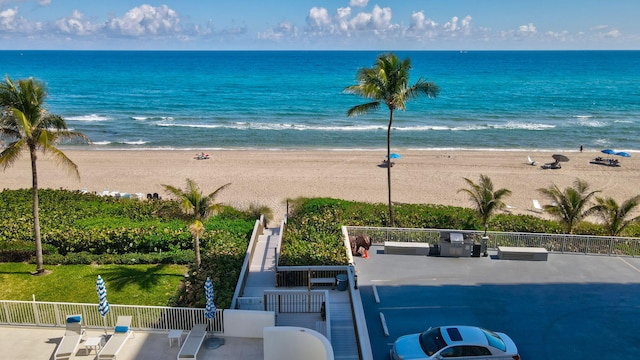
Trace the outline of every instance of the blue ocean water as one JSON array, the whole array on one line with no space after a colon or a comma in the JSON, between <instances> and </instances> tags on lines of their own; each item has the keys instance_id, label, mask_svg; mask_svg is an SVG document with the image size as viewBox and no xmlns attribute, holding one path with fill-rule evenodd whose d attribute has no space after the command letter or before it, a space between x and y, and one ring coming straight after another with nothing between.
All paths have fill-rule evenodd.
<instances>
[{"instance_id":1,"label":"blue ocean water","mask_svg":"<svg viewBox=\"0 0 640 360\"><path fill-rule=\"evenodd\" d=\"M34 77L46 81L50 95L47 102L48 111L65 117L70 128L85 133L94 143L90 145L64 145L95 149L245 149L383 149L386 145L386 128L389 114L385 106L366 116L348 118L345 113L350 107L368 101L342 91L354 83L358 68L371 67L380 52L369 51L0 51L0 72L14 78ZM587 149L613 148L630 151L637 150L640 119L640 51L397 51L397 56L410 58L413 65L411 84L423 77L440 85L441 93L436 99L418 98L407 103L407 110L395 113L392 141L393 149L464 149L527 150L544 149L577 150L581 144Z\"/></svg>"}]
</instances>

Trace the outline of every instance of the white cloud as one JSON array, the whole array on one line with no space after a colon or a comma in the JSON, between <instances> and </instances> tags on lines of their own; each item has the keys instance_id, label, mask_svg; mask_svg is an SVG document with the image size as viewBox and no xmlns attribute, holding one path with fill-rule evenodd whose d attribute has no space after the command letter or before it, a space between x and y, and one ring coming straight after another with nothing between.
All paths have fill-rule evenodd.
<instances>
[{"instance_id":1,"label":"white cloud","mask_svg":"<svg viewBox=\"0 0 640 360\"><path fill-rule=\"evenodd\" d=\"M298 29L293 23L289 22L281 22L281 23L265 32L258 33L258 39L277 41L279 41L290 38L296 38L298 35Z\"/></svg>"},{"instance_id":2,"label":"white cloud","mask_svg":"<svg viewBox=\"0 0 640 360\"><path fill-rule=\"evenodd\" d=\"M177 41L207 40L217 37L223 42L239 47L243 44L265 48L270 46L268 41L289 42L294 47L344 48L367 47L429 48L424 44L433 44L434 48L469 47L494 48L509 48L512 43L516 48L529 44L546 46L556 44L578 47L596 43L605 44L639 44L640 38L636 35L628 34L608 25L600 25L573 31L558 29L538 29L527 17L513 28L493 29L476 24L477 20L469 15L462 17L449 14L450 18L430 18L424 10L414 11L396 20L392 7L384 7L376 4L369 7L369 0L356 0L342 1L349 6L334 8L316 6L309 9L303 20L304 13L290 20L270 24L264 29L251 29L240 20L224 28L215 29L212 19L198 24L185 23L190 17L183 17L167 5L154 6L146 4L131 8L125 13L115 13L106 18L107 14L90 14L77 10L64 17L44 22L25 18L25 14L40 13L48 9L31 9L27 12L21 12L18 6L56 6L61 3L50 0L0 0L0 45L7 47L39 42L48 45L49 41L81 40L99 47L101 42L122 45L122 37L150 40L161 40L163 46L171 47ZM262 45L247 37L248 33L257 34L257 39L265 41ZM80 9L84 2L75 5ZM209 44L205 41L197 44Z\"/></svg>"},{"instance_id":3,"label":"white cloud","mask_svg":"<svg viewBox=\"0 0 640 360\"><path fill-rule=\"evenodd\" d=\"M450 35L469 34L471 27L471 16L468 15L461 20L460 21L459 17L455 16L448 22L443 25L443 30Z\"/></svg>"},{"instance_id":4,"label":"white cloud","mask_svg":"<svg viewBox=\"0 0 640 360\"><path fill-rule=\"evenodd\" d=\"M38 27L38 23L31 23L23 17L19 15L19 11L17 7L15 7L0 11L0 32L12 32L10 33L19 32L29 32Z\"/></svg>"},{"instance_id":5,"label":"white cloud","mask_svg":"<svg viewBox=\"0 0 640 360\"><path fill-rule=\"evenodd\" d=\"M434 21L430 19L427 19L422 11L417 12L413 12L411 16L410 29L417 32L428 30L432 30L436 28L438 24Z\"/></svg>"},{"instance_id":6,"label":"white cloud","mask_svg":"<svg viewBox=\"0 0 640 360\"><path fill-rule=\"evenodd\" d=\"M349 6L354 7L366 7L368 3L368 0L350 0Z\"/></svg>"},{"instance_id":7,"label":"white cloud","mask_svg":"<svg viewBox=\"0 0 640 360\"><path fill-rule=\"evenodd\" d=\"M313 29L321 29L331 24L332 21L330 17L326 8L314 7L309 10L309 13L306 20L308 26Z\"/></svg>"},{"instance_id":8,"label":"white cloud","mask_svg":"<svg viewBox=\"0 0 640 360\"><path fill-rule=\"evenodd\" d=\"M66 34L70 34L82 36L90 35L100 30L103 27L99 24L93 24L89 21L85 21L83 13L75 9L70 17L64 17L59 19L54 22L55 30Z\"/></svg>"},{"instance_id":9,"label":"white cloud","mask_svg":"<svg viewBox=\"0 0 640 360\"><path fill-rule=\"evenodd\" d=\"M123 17L110 19L106 24L106 29L112 33L123 36L140 37L180 34L182 30L180 23L180 18L176 12L167 6L163 5L156 7L145 4L128 11Z\"/></svg>"},{"instance_id":10,"label":"white cloud","mask_svg":"<svg viewBox=\"0 0 640 360\"><path fill-rule=\"evenodd\" d=\"M616 29L613 29L602 35L607 38L617 38L621 36L621 32L620 31Z\"/></svg>"},{"instance_id":11,"label":"white cloud","mask_svg":"<svg viewBox=\"0 0 640 360\"><path fill-rule=\"evenodd\" d=\"M531 23L528 24L519 26L518 31L521 35L528 36L536 34L536 27Z\"/></svg>"},{"instance_id":12,"label":"white cloud","mask_svg":"<svg viewBox=\"0 0 640 360\"><path fill-rule=\"evenodd\" d=\"M618 29L612 28L608 25L599 25L592 27L590 30L594 33L597 38L607 38L611 39L614 38L618 38L622 36L622 34Z\"/></svg>"},{"instance_id":13,"label":"white cloud","mask_svg":"<svg viewBox=\"0 0 640 360\"><path fill-rule=\"evenodd\" d=\"M375 5L371 13L367 13L361 12L351 21L351 25L353 29L358 30L370 30L383 31L389 29L391 26L392 10L388 7L382 8L377 5Z\"/></svg>"},{"instance_id":14,"label":"white cloud","mask_svg":"<svg viewBox=\"0 0 640 360\"><path fill-rule=\"evenodd\" d=\"M335 18L337 30L338 31L343 33L348 31L349 27L348 19L351 14L351 9L350 7L347 7L343 8L338 8L336 14L336 18Z\"/></svg>"}]
</instances>

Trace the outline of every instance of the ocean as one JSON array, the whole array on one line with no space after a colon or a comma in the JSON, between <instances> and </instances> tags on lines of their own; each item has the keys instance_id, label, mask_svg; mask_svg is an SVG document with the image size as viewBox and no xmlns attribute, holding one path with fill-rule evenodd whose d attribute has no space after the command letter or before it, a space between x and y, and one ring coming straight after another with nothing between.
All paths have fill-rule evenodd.
<instances>
[{"instance_id":1,"label":"ocean","mask_svg":"<svg viewBox=\"0 0 640 360\"><path fill-rule=\"evenodd\" d=\"M389 113L385 105L365 116L347 118L346 110L369 100L343 92L345 87L355 84L357 69L372 66L380 52L374 51L0 51L0 72L16 79L33 77L46 82L49 94L46 105L49 111L65 118L69 127L88 136L93 144L61 144L62 148L105 149L260 149L377 150L386 148L386 129ZM397 56L412 60L411 84L421 77L437 84L442 90L436 99L421 97L408 101L406 111L395 112L392 145L394 151L439 149L518 150L554 150L577 151L582 144L586 150L609 148L633 152L637 150L640 122L640 51L396 51Z\"/></svg>"}]
</instances>

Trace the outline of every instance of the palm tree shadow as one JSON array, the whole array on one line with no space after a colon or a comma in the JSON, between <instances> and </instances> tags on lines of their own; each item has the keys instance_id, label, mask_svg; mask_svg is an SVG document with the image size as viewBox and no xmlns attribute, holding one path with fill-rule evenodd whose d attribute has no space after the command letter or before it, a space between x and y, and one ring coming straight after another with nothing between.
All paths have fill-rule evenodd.
<instances>
[{"instance_id":1,"label":"palm tree shadow","mask_svg":"<svg viewBox=\"0 0 640 360\"><path fill-rule=\"evenodd\" d=\"M151 289L158 285L161 278L165 278L168 276L173 276L182 277L182 275L174 274L169 274L162 271L168 266L165 264L161 264L148 268L135 267L122 265L108 270L102 271L103 278L108 279L109 288L117 291L123 289L127 286L133 284L138 286L142 290Z\"/></svg>"}]
</instances>

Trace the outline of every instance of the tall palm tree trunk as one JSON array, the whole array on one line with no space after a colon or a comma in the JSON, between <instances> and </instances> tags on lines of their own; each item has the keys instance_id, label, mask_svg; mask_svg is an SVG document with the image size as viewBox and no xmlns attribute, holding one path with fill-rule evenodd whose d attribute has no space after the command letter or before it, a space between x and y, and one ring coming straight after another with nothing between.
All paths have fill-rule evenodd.
<instances>
[{"instance_id":1,"label":"tall palm tree trunk","mask_svg":"<svg viewBox=\"0 0 640 360\"><path fill-rule=\"evenodd\" d=\"M194 238L194 243L195 261L196 269L198 270L200 269L201 261L200 248L199 239L199 235L195 235Z\"/></svg>"},{"instance_id":2,"label":"tall palm tree trunk","mask_svg":"<svg viewBox=\"0 0 640 360\"><path fill-rule=\"evenodd\" d=\"M40 234L39 211L38 185L36 164L37 156L35 147L30 147L30 152L32 172L32 209L33 217L34 237L36 249L36 261L37 263L36 274L44 273L43 260L41 238Z\"/></svg>"},{"instance_id":3,"label":"tall palm tree trunk","mask_svg":"<svg viewBox=\"0 0 640 360\"><path fill-rule=\"evenodd\" d=\"M394 227L394 217L392 204L391 191L391 156L390 158L391 150L391 134L393 118L393 109L390 109L390 118L388 126L387 135L387 163L388 197L388 203L389 217L390 221L389 223L390 227Z\"/></svg>"}]
</instances>

